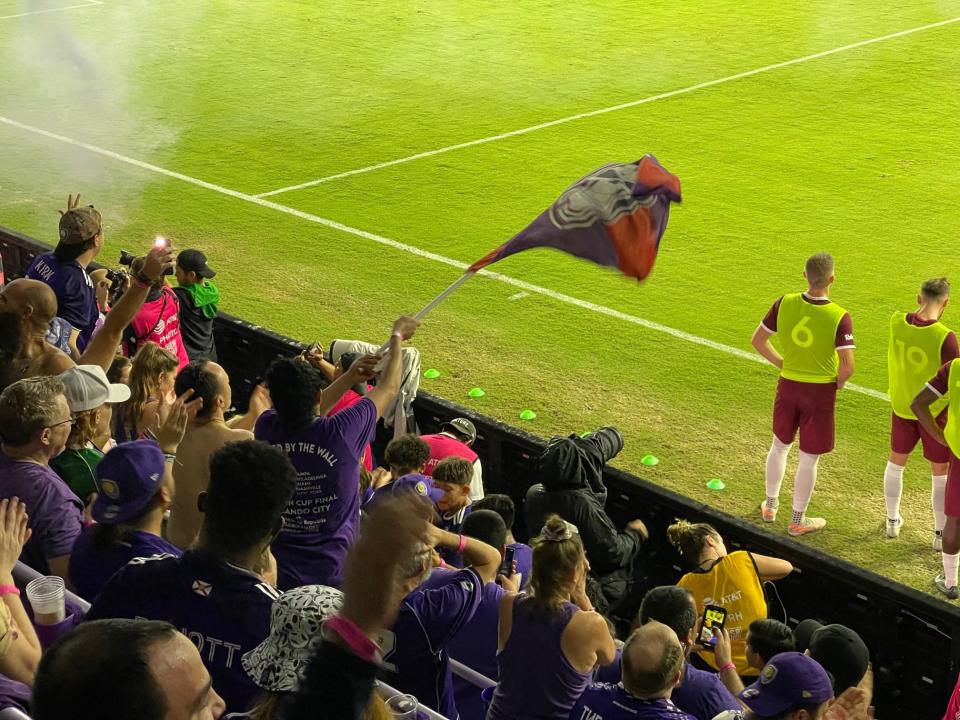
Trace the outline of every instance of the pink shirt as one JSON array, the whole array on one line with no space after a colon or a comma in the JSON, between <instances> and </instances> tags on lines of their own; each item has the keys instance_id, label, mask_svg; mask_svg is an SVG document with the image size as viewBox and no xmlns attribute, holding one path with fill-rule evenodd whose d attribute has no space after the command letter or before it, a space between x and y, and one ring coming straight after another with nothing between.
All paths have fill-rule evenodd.
<instances>
[{"instance_id":1,"label":"pink shirt","mask_svg":"<svg viewBox=\"0 0 960 720\"><path fill-rule=\"evenodd\" d=\"M137 338L137 349L147 342L153 342L177 356L179 370L190 362L180 333L179 316L179 301L171 288L165 286L157 299L144 304L131 323L131 327Z\"/></svg>"},{"instance_id":2,"label":"pink shirt","mask_svg":"<svg viewBox=\"0 0 960 720\"><path fill-rule=\"evenodd\" d=\"M423 474L432 477L434 469L439 462L447 457L454 456L464 458L473 464L479 456L464 443L443 433L432 435L425 435L420 438L429 445L431 453Z\"/></svg>"}]
</instances>

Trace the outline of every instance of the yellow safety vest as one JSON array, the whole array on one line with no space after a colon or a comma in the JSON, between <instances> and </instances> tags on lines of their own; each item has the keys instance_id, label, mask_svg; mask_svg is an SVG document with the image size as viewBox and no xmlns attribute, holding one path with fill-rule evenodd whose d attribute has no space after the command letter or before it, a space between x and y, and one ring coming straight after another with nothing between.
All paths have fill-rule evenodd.
<instances>
[{"instance_id":1,"label":"yellow safety vest","mask_svg":"<svg viewBox=\"0 0 960 720\"><path fill-rule=\"evenodd\" d=\"M938 322L922 327L907 323L907 312L895 312L891 318L888 349L888 392L894 413L904 419L916 419L910 404L930 378L936 375L941 365L941 347L951 331L943 324ZM947 405L947 398L940 398L930 408L935 418Z\"/></svg>"},{"instance_id":2,"label":"yellow safety vest","mask_svg":"<svg viewBox=\"0 0 960 720\"><path fill-rule=\"evenodd\" d=\"M719 559L708 571L694 571L683 576L677 585L688 589L693 595L701 617L706 605L717 605L728 611L724 627L729 632L731 640L732 658L738 674L752 676L758 674L758 670L749 666L745 656L746 637L750 623L767 617L767 608L757 568L749 552L737 551ZM700 657L714 668L719 669L713 653L703 652Z\"/></svg>"},{"instance_id":3,"label":"yellow safety vest","mask_svg":"<svg viewBox=\"0 0 960 720\"><path fill-rule=\"evenodd\" d=\"M948 389L944 397L948 399L948 410L947 421L944 432L947 443L954 455L960 457L960 373L958 369L960 365L960 359L954 359L951 363L949 374Z\"/></svg>"},{"instance_id":4,"label":"yellow safety vest","mask_svg":"<svg viewBox=\"0 0 960 720\"><path fill-rule=\"evenodd\" d=\"M787 379L803 382L823 384L836 382L840 363L835 342L837 327L846 313L844 309L832 302L821 305L813 304L805 300L802 293L784 295L779 306L777 324L783 356L783 367L780 375Z\"/></svg>"}]
</instances>

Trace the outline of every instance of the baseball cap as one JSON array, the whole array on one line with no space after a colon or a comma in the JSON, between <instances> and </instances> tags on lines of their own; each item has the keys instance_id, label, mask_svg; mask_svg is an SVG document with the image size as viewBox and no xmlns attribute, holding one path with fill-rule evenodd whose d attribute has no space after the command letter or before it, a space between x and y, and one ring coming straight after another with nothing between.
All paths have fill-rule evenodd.
<instances>
[{"instance_id":1,"label":"baseball cap","mask_svg":"<svg viewBox=\"0 0 960 720\"><path fill-rule=\"evenodd\" d=\"M242 656L241 661L245 670L252 680L262 689L273 692L287 692L295 690L300 681L314 649L321 639L320 628L322 622L339 612L343 602L343 595L340 590L322 585L305 585L287 590L272 604L270 634L262 643Z\"/></svg>"},{"instance_id":2,"label":"baseball cap","mask_svg":"<svg viewBox=\"0 0 960 720\"><path fill-rule=\"evenodd\" d=\"M144 510L155 495L163 479L165 456L156 443L150 440L138 440L121 444L107 452L96 468L96 476L99 492L92 509L92 518L100 524L119 524L137 516Z\"/></svg>"},{"instance_id":3,"label":"baseball cap","mask_svg":"<svg viewBox=\"0 0 960 720\"><path fill-rule=\"evenodd\" d=\"M441 425L441 430L450 429L459 435L468 438L467 442L472 442L476 440L477 432L474 424L468 418L458 417L446 422Z\"/></svg>"},{"instance_id":4,"label":"baseball cap","mask_svg":"<svg viewBox=\"0 0 960 720\"><path fill-rule=\"evenodd\" d=\"M65 394L71 413L79 413L97 408L106 403L120 403L129 400L131 393L129 387L123 384L110 383L103 369L97 365L78 365L62 373L60 377L65 386Z\"/></svg>"},{"instance_id":5,"label":"baseball cap","mask_svg":"<svg viewBox=\"0 0 960 720\"><path fill-rule=\"evenodd\" d=\"M391 492L395 493L405 489L411 489L419 495L428 499L435 503L443 496L444 492L434 486L432 477L421 474L409 474L400 477L385 487Z\"/></svg>"},{"instance_id":6,"label":"baseball cap","mask_svg":"<svg viewBox=\"0 0 960 720\"><path fill-rule=\"evenodd\" d=\"M741 692L739 696L751 711L761 716L775 716L802 705L814 705L825 702L833 697L833 691L828 674L819 663L812 658L797 652L789 652L779 654L770 659L760 672L759 679Z\"/></svg>"},{"instance_id":7,"label":"baseball cap","mask_svg":"<svg viewBox=\"0 0 960 720\"><path fill-rule=\"evenodd\" d=\"M91 206L80 207L68 210L62 214L59 223L59 241L66 245L77 245L88 241L100 234L102 227L101 213Z\"/></svg>"},{"instance_id":8,"label":"baseball cap","mask_svg":"<svg viewBox=\"0 0 960 720\"><path fill-rule=\"evenodd\" d=\"M846 626L838 624L823 625L812 618L799 623L795 631L796 648L801 652L808 651L810 656L820 663L831 676L835 695L838 695L848 688L857 686L866 673L869 662L869 651L864 642L856 632Z\"/></svg>"},{"instance_id":9,"label":"baseball cap","mask_svg":"<svg viewBox=\"0 0 960 720\"><path fill-rule=\"evenodd\" d=\"M201 277L209 279L215 277L216 273L207 263L207 257L201 251L194 249L186 249L178 253L176 262L179 267L185 271L190 272L194 272Z\"/></svg>"}]
</instances>

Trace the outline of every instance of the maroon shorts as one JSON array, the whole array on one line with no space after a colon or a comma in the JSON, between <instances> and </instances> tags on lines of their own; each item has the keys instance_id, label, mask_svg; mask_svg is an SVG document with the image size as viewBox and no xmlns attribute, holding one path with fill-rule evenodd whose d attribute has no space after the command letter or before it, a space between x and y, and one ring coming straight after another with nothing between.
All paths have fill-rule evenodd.
<instances>
[{"instance_id":1,"label":"maroon shorts","mask_svg":"<svg viewBox=\"0 0 960 720\"><path fill-rule=\"evenodd\" d=\"M952 518L960 518L960 458L950 453L948 478L946 483L944 509L945 515Z\"/></svg>"},{"instance_id":2,"label":"maroon shorts","mask_svg":"<svg viewBox=\"0 0 960 720\"><path fill-rule=\"evenodd\" d=\"M773 432L780 441L786 444L792 443L798 428L800 437L799 448L804 452L811 454L822 454L830 452L834 448L836 383L809 383L790 380L781 377L778 384L773 413Z\"/></svg>"},{"instance_id":3,"label":"maroon shorts","mask_svg":"<svg viewBox=\"0 0 960 720\"><path fill-rule=\"evenodd\" d=\"M951 454L948 447L941 444L928 433L917 420L904 419L892 412L891 435L891 450L896 453L909 454L913 451L919 440L922 444L924 458L932 463L948 463ZM948 411L944 410L936 419L938 424L941 428L945 427Z\"/></svg>"}]
</instances>

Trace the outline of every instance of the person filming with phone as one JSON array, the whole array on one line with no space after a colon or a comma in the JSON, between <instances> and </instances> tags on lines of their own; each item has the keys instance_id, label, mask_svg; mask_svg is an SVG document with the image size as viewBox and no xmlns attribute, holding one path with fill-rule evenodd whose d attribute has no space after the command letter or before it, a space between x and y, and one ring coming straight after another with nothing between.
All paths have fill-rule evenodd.
<instances>
[{"instance_id":1,"label":"person filming with phone","mask_svg":"<svg viewBox=\"0 0 960 720\"><path fill-rule=\"evenodd\" d=\"M148 342L152 342L176 356L178 361L178 368L182 368L190 361L181 335L179 314L180 306L177 295L166 281L169 271L156 278L150 285L146 301L137 313L124 334L124 344L125 354L129 357L135 355L137 350ZM142 272L146 259L138 256L131 264L131 272L135 277ZM159 236L155 241L155 246L169 246L170 241Z\"/></svg>"},{"instance_id":2,"label":"person filming with phone","mask_svg":"<svg viewBox=\"0 0 960 720\"><path fill-rule=\"evenodd\" d=\"M720 535L710 524L679 520L667 529L668 539L692 569L676 584L689 590L695 599L698 612L707 620L707 624L716 623L728 632L731 643L731 659L733 668L722 667L713 648L706 642L704 650L695 656L712 668L721 672L733 670L740 676L755 677L759 672L747 662L745 645L748 628L753 621L767 618L767 607L763 590L763 583L784 578L794 570L788 561L744 551L728 552ZM707 614L708 606L721 609L725 614L721 623L717 609Z\"/></svg>"}]
</instances>

